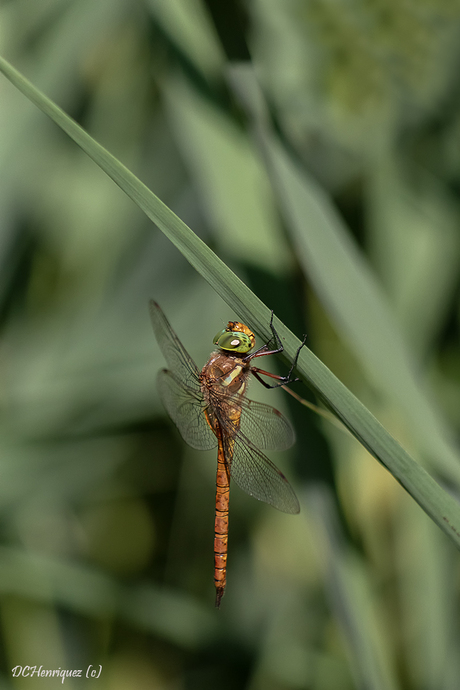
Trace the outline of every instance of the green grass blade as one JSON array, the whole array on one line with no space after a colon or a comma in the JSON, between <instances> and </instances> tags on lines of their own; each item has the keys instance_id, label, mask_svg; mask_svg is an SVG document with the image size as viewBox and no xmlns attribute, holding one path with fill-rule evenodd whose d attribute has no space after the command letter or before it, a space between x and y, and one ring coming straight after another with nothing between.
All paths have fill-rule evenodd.
<instances>
[{"instance_id":1,"label":"green grass blade","mask_svg":"<svg viewBox=\"0 0 460 690\"><path fill-rule=\"evenodd\" d=\"M45 96L6 61L0 57L0 71L29 99L56 122L145 213L176 246L196 269L237 313L239 317L248 322L262 338L268 340L271 334L269 328L270 311L218 257L164 204L132 173L92 138L57 106ZM384 465L446 534L460 547L460 506L448 493L444 491L424 469L414 461L380 424L375 418L307 348L303 348L298 361L298 373L318 394L366 449ZM299 344L298 339L276 318L275 325L283 341L286 357L292 360Z\"/></svg>"},{"instance_id":2,"label":"green grass blade","mask_svg":"<svg viewBox=\"0 0 460 690\"><path fill-rule=\"evenodd\" d=\"M246 301L251 295L252 309L259 311L260 325L270 317L270 312L224 263L176 215L127 168L89 135L59 107L36 88L4 59L0 57L0 71L31 101L47 115L80 146L86 154L119 186L177 247L194 267L238 313L245 314ZM269 330L265 327L260 332L269 338Z\"/></svg>"}]
</instances>

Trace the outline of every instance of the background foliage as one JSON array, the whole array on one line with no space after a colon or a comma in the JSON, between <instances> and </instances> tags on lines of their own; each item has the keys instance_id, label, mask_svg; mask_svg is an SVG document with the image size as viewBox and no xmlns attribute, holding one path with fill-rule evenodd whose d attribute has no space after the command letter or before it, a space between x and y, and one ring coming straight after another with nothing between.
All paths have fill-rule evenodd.
<instances>
[{"instance_id":1,"label":"background foliage","mask_svg":"<svg viewBox=\"0 0 460 690\"><path fill-rule=\"evenodd\" d=\"M11 679L11 669L18 664L71 669L103 664L100 687L301 689L398 688L457 689L459 675L459 559L454 547L392 478L354 441L297 406L289 410L299 432L295 450L276 458L292 479L303 505L300 518L282 515L232 490L229 589L219 612L213 610L212 555L214 456L185 449L164 414L156 392L155 373L163 364L148 321L147 301L156 298L199 366L207 359L212 335L234 316L169 243L69 139L2 79L0 83L0 286L1 476L0 627L4 687L42 687L39 679ZM308 344L436 478L458 495L459 366L459 231L460 134L458 82L460 11L458 2L357 2L255 0L242 4L180 0L100 0L10 0L0 4L0 51L132 170L215 250L297 334L308 332ZM253 124L235 64L253 60L280 140L304 171L314 201L300 209L306 237L298 231L299 207L290 187L284 188L266 140ZM290 402L271 392L267 400L284 410ZM326 244L330 232L339 242L340 252ZM316 199L325 200L327 215L316 211ZM253 383L251 396L264 396Z\"/></svg>"}]
</instances>

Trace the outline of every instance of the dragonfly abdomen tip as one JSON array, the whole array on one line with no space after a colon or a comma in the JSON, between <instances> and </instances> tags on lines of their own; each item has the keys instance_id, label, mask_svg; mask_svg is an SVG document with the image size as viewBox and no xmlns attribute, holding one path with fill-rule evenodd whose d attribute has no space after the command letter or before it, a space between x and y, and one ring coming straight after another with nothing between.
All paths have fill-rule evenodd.
<instances>
[{"instance_id":1,"label":"dragonfly abdomen tip","mask_svg":"<svg viewBox=\"0 0 460 690\"><path fill-rule=\"evenodd\" d=\"M215 606L217 609L220 608L220 603L225 591L225 587L217 587L216 590L216 595Z\"/></svg>"}]
</instances>

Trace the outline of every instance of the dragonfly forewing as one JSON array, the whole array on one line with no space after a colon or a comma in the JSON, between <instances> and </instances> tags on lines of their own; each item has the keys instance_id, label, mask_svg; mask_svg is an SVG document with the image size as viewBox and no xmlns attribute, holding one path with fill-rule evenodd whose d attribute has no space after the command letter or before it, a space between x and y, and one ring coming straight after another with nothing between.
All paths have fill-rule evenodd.
<instances>
[{"instance_id":1,"label":"dragonfly forewing","mask_svg":"<svg viewBox=\"0 0 460 690\"><path fill-rule=\"evenodd\" d=\"M206 406L201 392L187 387L169 370L161 370L158 375L158 385L161 398L166 409L179 430L184 441L194 448L200 450L209 450L217 447L217 439L210 427L204 413Z\"/></svg>"},{"instance_id":2,"label":"dragonfly forewing","mask_svg":"<svg viewBox=\"0 0 460 690\"><path fill-rule=\"evenodd\" d=\"M194 362L174 332L163 312L157 303L151 300L149 304L151 320L157 341L171 371L176 375L177 379L181 381L191 389L200 390L199 377L199 372Z\"/></svg>"}]
</instances>

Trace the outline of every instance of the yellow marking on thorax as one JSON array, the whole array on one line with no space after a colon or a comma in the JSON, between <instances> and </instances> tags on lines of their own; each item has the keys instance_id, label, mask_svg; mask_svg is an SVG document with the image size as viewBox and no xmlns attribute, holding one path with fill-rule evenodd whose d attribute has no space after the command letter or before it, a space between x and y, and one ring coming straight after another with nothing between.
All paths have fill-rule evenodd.
<instances>
[{"instance_id":1,"label":"yellow marking on thorax","mask_svg":"<svg viewBox=\"0 0 460 690\"><path fill-rule=\"evenodd\" d=\"M222 379L222 384L226 386L228 386L241 374L243 367L236 365L226 377Z\"/></svg>"}]
</instances>

